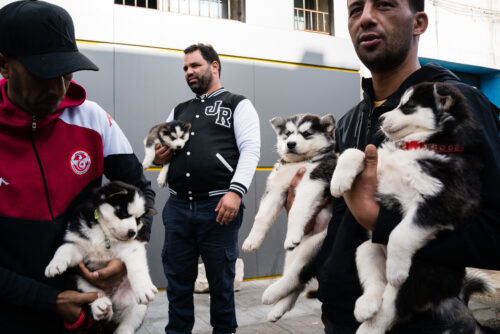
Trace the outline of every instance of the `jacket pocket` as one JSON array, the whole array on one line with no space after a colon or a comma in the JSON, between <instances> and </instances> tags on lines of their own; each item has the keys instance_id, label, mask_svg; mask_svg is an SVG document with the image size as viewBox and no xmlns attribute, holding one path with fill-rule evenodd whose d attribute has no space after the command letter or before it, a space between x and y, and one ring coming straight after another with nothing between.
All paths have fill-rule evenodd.
<instances>
[{"instance_id":1,"label":"jacket pocket","mask_svg":"<svg viewBox=\"0 0 500 334\"><path fill-rule=\"evenodd\" d=\"M234 170L231 166L224 158L220 153L216 153L216 156L219 161L232 173L234 172Z\"/></svg>"}]
</instances>

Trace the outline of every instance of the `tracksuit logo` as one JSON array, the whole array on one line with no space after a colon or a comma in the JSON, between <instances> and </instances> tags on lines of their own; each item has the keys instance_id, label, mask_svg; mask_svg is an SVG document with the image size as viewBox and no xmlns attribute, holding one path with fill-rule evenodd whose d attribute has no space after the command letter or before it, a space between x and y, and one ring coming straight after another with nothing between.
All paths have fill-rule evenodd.
<instances>
[{"instance_id":1,"label":"tracksuit logo","mask_svg":"<svg viewBox=\"0 0 500 334\"><path fill-rule=\"evenodd\" d=\"M2 178L0 178L0 187L4 185L8 185L9 183Z\"/></svg>"}]
</instances>

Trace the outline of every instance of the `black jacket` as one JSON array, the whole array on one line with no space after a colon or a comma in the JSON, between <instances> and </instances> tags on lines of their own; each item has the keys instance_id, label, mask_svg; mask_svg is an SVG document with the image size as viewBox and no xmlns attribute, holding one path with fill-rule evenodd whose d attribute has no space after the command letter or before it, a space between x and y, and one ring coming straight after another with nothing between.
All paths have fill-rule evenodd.
<instances>
[{"instance_id":1,"label":"black jacket","mask_svg":"<svg viewBox=\"0 0 500 334\"><path fill-rule=\"evenodd\" d=\"M466 266L494 269L500 269L500 143L498 136L498 119L497 110L480 91L463 83L451 72L435 64L427 64L407 78L395 93L390 96L380 107L373 108L374 97L371 79L364 79L362 85L364 91L363 100L338 121L335 135L338 151L342 153L345 149L354 147L363 150L368 143L379 146L385 138L381 132L378 120L380 115L395 108L406 89L421 82L428 81L448 82L458 88L465 96L471 110L482 129L483 150L477 154L484 162L485 167L481 177L483 187L481 213L476 220L452 233L443 233L415 255L427 260L449 265ZM324 315L332 322L351 324L356 324L353 314L355 301L362 294L355 263L355 250L368 237L366 231L355 220L342 199L335 199L334 214L328 228L328 233L319 257L317 269L317 276L319 283L319 298L323 305ZM402 217L398 212L392 212L382 207L373 234L374 242L386 244L390 233Z\"/></svg>"},{"instance_id":2,"label":"black jacket","mask_svg":"<svg viewBox=\"0 0 500 334\"><path fill-rule=\"evenodd\" d=\"M223 89L221 89L202 97L198 96L175 107L174 114L174 119L189 122L191 126L191 136L183 149L175 154L170 163L168 175L168 181L171 193L179 197L187 199L200 199L212 196L219 196L227 192L237 166L240 155L235 135L233 115L238 105L245 97L237 94L233 94ZM244 191L238 195L243 196L247 189L244 185L238 184Z\"/></svg>"}]
</instances>

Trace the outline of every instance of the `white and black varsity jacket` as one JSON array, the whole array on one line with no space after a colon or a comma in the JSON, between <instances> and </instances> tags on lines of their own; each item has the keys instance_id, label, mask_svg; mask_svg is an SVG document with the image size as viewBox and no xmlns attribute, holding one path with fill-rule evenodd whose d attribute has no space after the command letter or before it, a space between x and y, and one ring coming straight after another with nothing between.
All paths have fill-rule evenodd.
<instances>
[{"instance_id":1,"label":"white and black varsity jacket","mask_svg":"<svg viewBox=\"0 0 500 334\"><path fill-rule=\"evenodd\" d=\"M199 96L176 106L168 117L167 121L180 120L191 123L190 136L189 140L183 149L175 153L171 161L168 173L168 181L170 193L182 198L190 200L201 199L225 194L229 191L233 191L242 197L248 190L260 157L260 131L258 114L250 101L243 96L228 92L223 87L211 93Z\"/></svg>"}]
</instances>

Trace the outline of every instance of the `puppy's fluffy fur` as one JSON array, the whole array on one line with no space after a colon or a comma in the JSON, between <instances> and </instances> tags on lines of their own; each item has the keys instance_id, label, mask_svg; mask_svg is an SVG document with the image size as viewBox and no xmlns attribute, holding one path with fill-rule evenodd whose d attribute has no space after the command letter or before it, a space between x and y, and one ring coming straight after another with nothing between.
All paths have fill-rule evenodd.
<instances>
[{"instance_id":1,"label":"puppy's fluffy fur","mask_svg":"<svg viewBox=\"0 0 500 334\"><path fill-rule=\"evenodd\" d=\"M45 275L50 278L63 273L68 269L75 266L82 260L90 270L96 270L103 267L114 258L122 259L127 268L127 276L116 286L109 291L102 291L78 276L77 281L78 289L84 292L101 291L103 296L92 302L90 306L94 319L112 321L119 325L114 333L134 333L142 322L146 313L146 304L153 300L157 290L150 278L146 255L145 242L135 240L143 224L143 217L155 214L154 208L148 206L144 196L138 188L119 181L113 181L98 189L92 199L79 207L71 218L65 235L63 244L58 248L53 258L46 268Z\"/></svg>"},{"instance_id":2,"label":"puppy's fluffy fur","mask_svg":"<svg viewBox=\"0 0 500 334\"><path fill-rule=\"evenodd\" d=\"M175 120L170 122L159 124L152 127L144 140L145 157L142 164L144 169L150 168L155 157L155 147L157 143L168 147L175 151L181 150L189 139L189 131L191 127L191 123ZM157 178L158 185L162 188L167 185L167 176L169 165L167 162L162 168Z\"/></svg>"},{"instance_id":3,"label":"puppy's fluffy fur","mask_svg":"<svg viewBox=\"0 0 500 334\"><path fill-rule=\"evenodd\" d=\"M442 321L448 323L452 333L475 333L475 321L464 303L458 299L465 277L465 269L440 266L412 259L413 254L444 230L452 230L458 225L471 219L479 206L481 161L475 155L478 149L479 130L462 94L453 86L442 83L423 83L407 89L397 108L382 115L379 119L383 132L389 140L378 149L378 177L377 200L386 207L397 209L402 215L402 219L390 235L387 247L387 259L383 246L367 241L358 247L356 259L359 277L365 292L356 302L355 317L362 323L357 333L384 333L398 321L403 321L411 317L414 312L428 310ZM337 198L350 189L354 179L364 168L364 152L356 149L347 149L340 157L331 182L331 194ZM488 291L491 287L486 280L477 279L478 285L468 292Z\"/></svg>"},{"instance_id":4,"label":"puppy's fluffy fur","mask_svg":"<svg viewBox=\"0 0 500 334\"><path fill-rule=\"evenodd\" d=\"M304 167L306 171L301 181L297 186L295 199L288 216L287 236L283 247L287 250L283 277L268 287L263 294L262 299L264 304L276 304L268 315L268 320L277 321L282 315L293 307L300 293L312 276L312 264L326 234L326 227L332 214L332 205L327 205L320 213L313 230L306 235L303 234L307 224L317 210L322 200L328 193L328 187L336 162L333 134L335 123L333 116L328 115L321 118L307 113L286 118L277 117L272 119L271 123L277 135L277 149L281 158L275 165L267 180L266 188L264 193L252 228L242 247L243 251L255 251L262 243L266 233L284 206L292 179L300 168Z\"/></svg>"}]
</instances>

